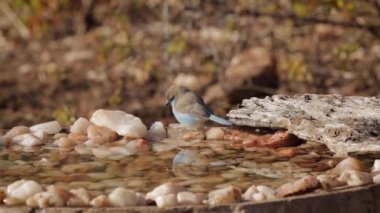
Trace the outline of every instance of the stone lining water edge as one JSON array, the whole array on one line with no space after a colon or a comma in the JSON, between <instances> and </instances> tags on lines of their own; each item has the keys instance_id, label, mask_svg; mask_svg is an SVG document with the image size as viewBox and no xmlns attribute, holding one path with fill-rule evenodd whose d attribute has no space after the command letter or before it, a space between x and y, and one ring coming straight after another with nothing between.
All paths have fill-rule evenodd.
<instances>
[{"instance_id":1,"label":"stone lining water edge","mask_svg":"<svg viewBox=\"0 0 380 213\"><path fill-rule=\"evenodd\" d=\"M68 206L107 207L145 206L154 205L161 207L188 205L219 205L249 201L260 202L279 199L304 193L313 193L380 182L379 160L367 159L360 161L354 158L337 158L322 144L302 141L285 131L268 132L267 130L218 127L210 127L196 130L183 127L177 124L172 124L166 127L160 122L156 122L148 129L139 118L120 111L98 110L90 120L79 117L70 128L62 127L58 122L53 121L28 127L20 126L13 128L0 137L0 206L16 206L25 205L37 208Z\"/></svg>"}]
</instances>

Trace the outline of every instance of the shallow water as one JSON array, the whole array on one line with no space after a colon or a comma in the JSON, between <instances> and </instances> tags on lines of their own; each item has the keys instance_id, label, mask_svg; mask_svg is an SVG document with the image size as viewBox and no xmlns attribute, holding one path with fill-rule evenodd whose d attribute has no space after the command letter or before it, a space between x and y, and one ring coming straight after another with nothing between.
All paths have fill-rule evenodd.
<instances>
[{"instance_id":1,"label":"shallow water","mask_svg":"<svg viewBox=\"0 0 380 213\"><path fill-rule=\"evenodd\" d=\"M294 148L297 155L290 157L280 156L272 153L270 149L257 148L253 147L243 148L235 145L229 141L217 141L197 140L186 142L172 138L164 143L153 144L155 150L160 146L164 147L170 145L170 150L158 152L152 151L132 156L127 156L120 160L98 159L94 155L84 154L80 155L76 151L64 150L53 146L51 141L42 147L28 148L17 146L0 149L0 186L4 186L20 179L32 179L43 185L56 184L69 189L83 187L91 191L94 195L109 192L116 187L125 187L141 192L147 192L162 183L169 181L175 181L184 186L190 191L206 193L210 190L232 185L244 190L253 184L261 184L276 187L287 182L300 178L308 174L322 172L334 166L341 159L332 157L332 153L328 151L326 147L317 143L306 143ZM173 157L182 150L193 150L197 153L200 160L190 164L178 164L173 170Z\"/></svg>"}]
</instances>

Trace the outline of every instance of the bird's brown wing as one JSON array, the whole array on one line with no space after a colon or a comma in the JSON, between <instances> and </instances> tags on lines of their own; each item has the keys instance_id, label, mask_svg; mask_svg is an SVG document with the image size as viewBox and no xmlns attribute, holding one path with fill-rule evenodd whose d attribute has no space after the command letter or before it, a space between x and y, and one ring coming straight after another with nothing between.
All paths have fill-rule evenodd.
<instances>
[{"instance_id":1,"label":"bird's brown wing","mask_svg":"<svg viewBox=\"0 0 380 213\"><path fill-rule=\"evenodd\" d=\"M208 118L210 116L210 112L209 109L205 105L201 97L200 97L194 93L190 92L188 92L178 97L177 101L175 105L175 110L181 113L190 114L196 117L204 119Z\"/></svg>"}]
</instances>

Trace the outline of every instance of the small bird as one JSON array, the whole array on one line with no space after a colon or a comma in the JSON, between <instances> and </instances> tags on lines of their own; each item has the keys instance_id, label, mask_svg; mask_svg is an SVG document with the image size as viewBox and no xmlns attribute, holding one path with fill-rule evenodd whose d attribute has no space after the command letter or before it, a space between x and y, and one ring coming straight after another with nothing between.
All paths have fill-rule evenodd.
<instances>
[{"instance_id":1,"label":"small bird","mask_svg":"<svg viewBox=\"0 0 380 213\"><path fill-rule=\"evenodd\" d=\"M227 120L217 116L213 114L211 110L207 107L203 100L200 96L186 88L173 85L169 88L166 93L167 105L170 104L172 108L172 111L177 121L183 125L193 128L194 127L201 127L206 120L210 120L223 125L231 125L232 123Z\"/></svg>"}]
</instances>

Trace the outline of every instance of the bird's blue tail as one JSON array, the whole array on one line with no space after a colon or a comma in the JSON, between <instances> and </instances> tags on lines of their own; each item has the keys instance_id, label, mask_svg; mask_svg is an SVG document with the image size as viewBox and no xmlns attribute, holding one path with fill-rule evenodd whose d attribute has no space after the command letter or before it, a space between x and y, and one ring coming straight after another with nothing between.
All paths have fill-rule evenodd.
<instances>
[{"instance_id":1,"label":"bird's blue tail","mask_svg":"<svg viewBox=\"0 0 380 213\"><path fill-rule=\"evenodd\" d=\"M233 124L229 121L225 119L212 114L211 114L209 118L211 120L217 123L224 125L231 125Z\"/></svg>"}]
</instances>

